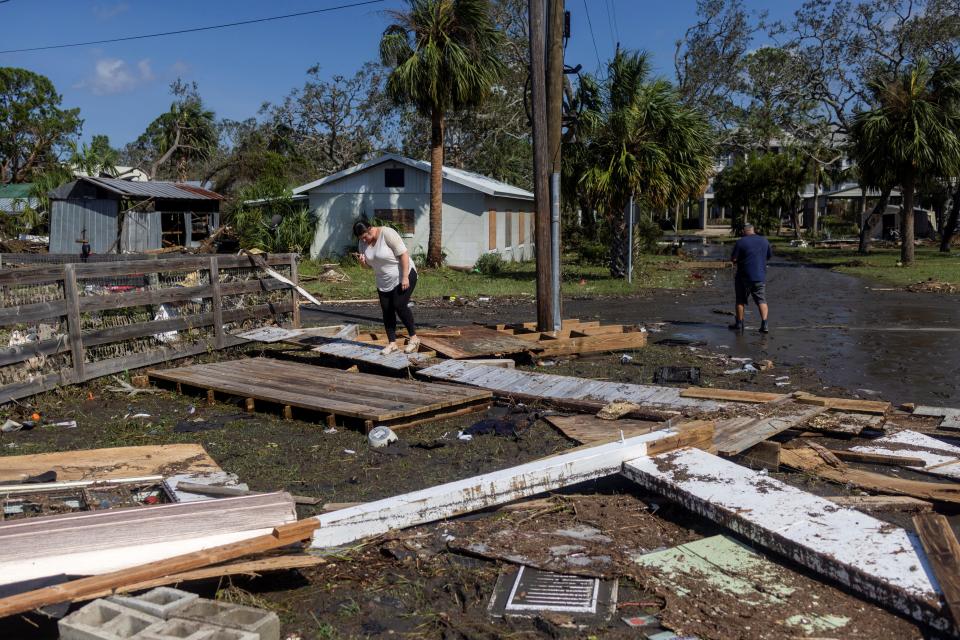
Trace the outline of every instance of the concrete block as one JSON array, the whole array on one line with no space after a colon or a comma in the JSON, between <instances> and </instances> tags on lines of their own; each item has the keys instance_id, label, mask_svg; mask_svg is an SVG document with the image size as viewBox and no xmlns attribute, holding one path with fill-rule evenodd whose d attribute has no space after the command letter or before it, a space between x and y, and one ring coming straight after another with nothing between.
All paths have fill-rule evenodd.
<instances>
[{"instance_id":1,"label":"concrete block","mask_svg":"<svg viewBox=\"0 0 960 640\"><path fill-rule=\"evenodd\" d=\"M61 640L124 640L136 638L139 633L154 623L159 622L159 618L119 604L100 599L89 604L60 620L58 624Z\"/></svg>"},{"instance_id":2,"label":"concrete block","mask_svg":"<svg viewBox=\"0 0 960 640\"><path fill-rule=\"evenodd\" d=\"M257 635L260 640L279 640L280 634L280 625L278 616L274 613L261 609L224 602L202 599L198 599L186 605L175 614L175 618L198 621L207 624L253 633Z\"/></svg>"},{"instance_id":3,"label":"concrete block","mask_svg":"<svg viewBox=\"0 0 960 640\"><path fill-rule=\"evenodd\" d=\"M259 640L259 636L255 633L221 627L190 620L175 618L158 622L145 629L136 636L135 640Z\"/></svg>"},{"instance_id":4,"label":"concrete block","mask_svg":"<svg viewBox=\"0 0 960 640\"><path fill-rule=\"evenodd\" d=\"M110 596L108 600L165 620L169 619L174 613L199 597L199 595L168 587L158 587L146 593L135 596Z\"/></svg>"}]
</instances>

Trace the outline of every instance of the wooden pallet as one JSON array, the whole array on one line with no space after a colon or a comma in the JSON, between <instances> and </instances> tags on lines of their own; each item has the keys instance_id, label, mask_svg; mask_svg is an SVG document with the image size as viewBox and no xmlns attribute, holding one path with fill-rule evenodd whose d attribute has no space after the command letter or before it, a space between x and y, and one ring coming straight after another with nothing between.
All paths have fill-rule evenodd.
<instances>
[{"instance_id":1,"label":"wooden pallet","mask_svg":"<svg viewBox=\"0 0 960 640\"><path fill-rule=\"evenodd\" d=\"M452 328L448 336L441 335L437 332L425 332L421 337L421 345L449 358L456 359L463 359L488 356L499 356L511 354L520 354L530 350L531 346L528 342L498 331L484 327L473 325L468 325L460 327ZM453 336L454 330L458 334Z\"/></svg>"},{"instance_id":2,"label":"wooden pallet","mask_svg":"<svg viewBox=\"0 0 960 640\"><path fill-rule=\"evenodd\" d=\"M179 391L183 386L208 389L208 400L218 393L246 398L248 411L254 411L256 400L283 406L285 417L291 418L295 407L326 415L327 424L350 422L362 424L368 430L377 425L387 425L395 429L489 408L491 392L457 386L395 379L267 358L252 358L169 369L149 371L150 378L176 383Z\"/></svg>"},{"instance_id":3,"label":"wooden pallet","mask_svg":"<svg viewBox=\"0 0 960 640\"><path fill-rule=\"evenodd\" d=\"M583 322L573 319L563 321L559 332L537 332L535 323L525 323L513 325L489 325L487 327L528 342L530 350L536 353L537 357L552 357L637 349L647 345L647 333L636 326L612 325L602 325L597 321Z\"/></svg>"}]
</instances>

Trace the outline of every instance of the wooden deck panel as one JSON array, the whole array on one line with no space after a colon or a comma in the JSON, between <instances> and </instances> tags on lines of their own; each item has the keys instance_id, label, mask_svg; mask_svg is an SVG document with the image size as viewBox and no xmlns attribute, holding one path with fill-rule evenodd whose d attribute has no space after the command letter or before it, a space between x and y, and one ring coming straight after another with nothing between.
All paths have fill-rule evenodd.
<instances>
[{"instance_id":1,"label":"wooden deck panel","mask_svg":"<svg viewBox=\"0 0 960 640\"><path fill-rule=\"evenodd\" d=\"M480 326L469 325L455 328L461 332L459 336L442 337L438 336L421 336L421 344L430 349L450 358L461 359L476 357L523 353L531 348L530 344L513 336Z\"/></svg>"},{"instance_id":2,"label":"wooden deck panel","mask_svg":"<svg viewBox=\"0 0 960 640\"><path fill-rule=\"evenodd\" d=\"M231 395L310 410L342 417L390 424L420 422L423 418L486 406L491 398L491 392L450 385L396 379L265 358L246 359L148 372L152 378L212 390Z\"/></svg>"}]
</instances>

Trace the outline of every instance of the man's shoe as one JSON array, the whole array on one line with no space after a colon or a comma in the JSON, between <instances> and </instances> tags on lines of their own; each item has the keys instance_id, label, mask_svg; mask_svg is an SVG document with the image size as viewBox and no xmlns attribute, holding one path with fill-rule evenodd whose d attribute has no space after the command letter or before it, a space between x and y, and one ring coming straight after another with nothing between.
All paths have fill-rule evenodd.
<instances>
[{"instance_id":1,"label":"man's shoe","mask_svg":"<svg viewBox=\"0 0 960 640\"><path fill-rule=\"evenodd\" d=\"M762 333L769 333L769 329L768 326L767 321L762 321L759 330Z\"/></svg>"},{"instance_id":2,"label":"man's shoe","mask_svg":"<svg viewBox=\"0 0 960 640\"><path fill-rule=\"evenodd\" d=\"M738 321L734 323L727 326L730 330L742 332L744 328L744 326L742 322Z\"/></svg>"}]
</instances>

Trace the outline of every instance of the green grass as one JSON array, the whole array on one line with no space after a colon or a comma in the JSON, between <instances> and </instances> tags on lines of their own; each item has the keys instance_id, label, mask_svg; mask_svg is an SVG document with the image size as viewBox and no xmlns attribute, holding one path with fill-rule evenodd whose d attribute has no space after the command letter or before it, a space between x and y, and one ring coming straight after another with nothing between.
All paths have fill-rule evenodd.
<instances>
[{"instance_id":1,"label":"green grass","mask_svg":"<svg viewBox=\"0 0 960 640\"><path fill-rule=\"evenodd\" d=\"M691 277L691 272L674 268L678 261L674 256L644 255L636 261L632 286L623 280L611 278L606 267L581 265L565 261L562 267L562 291L565 296L626 296L650 289L689 287L700 282ZM535 265L531 262L519 263L508 263L500 274L492 276L446 268L436 269L422 269L419 274L415 297L436 298L454 295L459 296L523 297L535 295ZM367 299L376 297L373 271L354 265L340 268L350 278L350 282L332 283L315 280L304 282L305 289L325 299ZM300 266L300 276L312 276L320 273L323 262L304 261Z\"/></svg>"},{"instance_id":2,"label":"green grass","mask_svg":"<svg viewBox=\"0 0 960 640\"><path fill-rule=\"evenodd\" d=\"M837 271L864 278L888 285L900 287L930 280L960 285L960 254L941 254L936 247L917 247L915 264L909 267L897 266L900 259L899 248L874 248L866 255L857 254L856 247L842 248L800 248L781 245L775 247L775 251L807 262L831 268Z\"/></svg>"}]
</instances>

